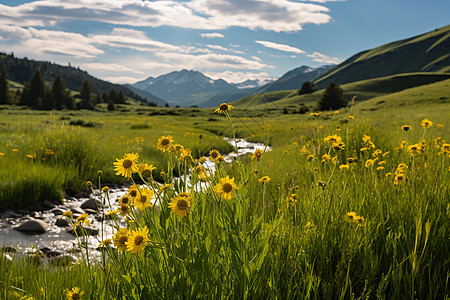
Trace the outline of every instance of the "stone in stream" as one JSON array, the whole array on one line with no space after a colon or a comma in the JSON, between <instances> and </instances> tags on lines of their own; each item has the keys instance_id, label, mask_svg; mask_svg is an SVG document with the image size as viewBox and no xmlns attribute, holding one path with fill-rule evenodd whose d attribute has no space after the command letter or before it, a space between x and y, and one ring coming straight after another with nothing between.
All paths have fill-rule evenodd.
<instances>
[{"instance_id":1,"label":"stone in stream","mask_svg":"<svg viewBox=\"0 0 450 300\"><path fill-rule=\"evenodd\" d=\"M59 208L55 208L51 210L52 213L56 215L64 215L62 214L66 211L64 210Z\"/></svg>"},{"instance_id":2,"label":"stone in stream","mask_svg":"<svg viewBox=\"0 0 450 300\"><path fill-rule=\"evenodd\" d=\"M69 226L70 224L69 220L65 218L58 218L55 223L55 225L60 227Z\"/></svg>"},{"instance_id":3,"label":"stone in stream","mask_svg":"<svg viewBox=\"0 0 450 300\"><path fill-rule=\"evenodd\" d=\"M45 233L47 230L49 226L44 221L35 219L33 218L29 218L31 219L26 220L18 226L13 229L15 229L22 232L32 234L39 233L37 234Z\"/></svg>"},{"instance_id":4,"label":"stone in stream","mask_svg":"<svg viewBox=\"0 0 450 300\"><path fill-rule=\"evenodd\" d=\"M16 253L17 251L17 249L13 247L9 246L3 246L1 247L0 248L0 252L7 253Z\"/></svg>"},{"instance_id":5,"label":"stone in stream","mask_svg":"<svg viewBox=\"0 0 450 300\"><path fill-rule=\"evenodd\" d=\"M85 209L87 209L98 210L101 205L96 199L92 198L85 201L81 204L80 208Z\"/></svg>"},{"instance_id":6,"label":"stone in stream","mask_svg":"<svg viewBox=\"0 0 450 300\"><path fill-rule=\"evenodd\" d=\"M57 205L47 200L45 200L42 204L44 208L51 209L55 208L56 206Z\"/></svg>"}]
</instances>

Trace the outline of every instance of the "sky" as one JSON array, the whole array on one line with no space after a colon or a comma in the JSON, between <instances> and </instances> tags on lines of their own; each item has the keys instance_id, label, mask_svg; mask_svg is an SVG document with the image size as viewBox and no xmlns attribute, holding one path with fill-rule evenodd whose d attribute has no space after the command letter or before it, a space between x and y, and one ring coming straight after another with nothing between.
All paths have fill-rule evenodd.
<instances>
[{"instance_id":1,"label":"sky","mask_svg":"<svg viewBox=\"0 0 450 300\"><path fill-rule=\"evenodd\" d=\"M356 53L394 41L425 33L450 24L450 0L224 0L38 0L34 1L0 0L0 52L13 53L17 57L48 61L78 67L89 72L93 76L116 83L133 83L151 76L155 77L174 71L186 69L199 71L212 78L236 83L251 79L263 80L280 77L288 71L303 65L316 67L327 64L338 64Z\"/></svg>"}]
</instances>

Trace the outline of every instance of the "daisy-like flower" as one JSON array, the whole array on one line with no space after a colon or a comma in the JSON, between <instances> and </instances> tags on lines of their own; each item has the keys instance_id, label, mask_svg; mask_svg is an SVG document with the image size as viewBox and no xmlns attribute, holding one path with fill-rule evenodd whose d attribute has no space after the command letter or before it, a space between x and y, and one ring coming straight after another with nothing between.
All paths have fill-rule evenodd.
<instances>
[{"instance_id":1,"label":"daisy-like flower","mask_svg":"<svg viewBox=\"0 0 450 300\"><path fill-rule=\"evenodd\" d=\"M347 117L351 120L354 119L354 116L350 115Z\"/></svg>"},{"instance_id":2,"label":"daisy-like flower","mask_svg":"<svg viewBox=\"0 0 450 300\"><path fill-rule=\"evenodd\" d=\"M427 119L425 119L421 121L421 126L424 128L428 128L432 127L433 123L433 122Z\"/></svg>"},{"instance_id":3,"label":"daisy-like flower","mask_svg":"<svg viewBox=\"0 0 450 300\"><path fill-rule=\"evenodd\" d=\"M310 112L310 116L315 117L319 116L321 113L322 112L318 112L316 113L312 112L311 114Z\"/></svg>"},{"instance_id":4,"label":"daisy-like flower","mask_svg":"<svg viewBox=\"0 0 450 300\"><path fill-rule=\"evenodd\" d=\"M372 153L372 157L378 157L381 153L382 155L382 151L379 149L378 149Z\"/></svg>"},{"instance_id":5,"label":"daisy-like flower","mask_svg":"<svg viewBox=\"0 0 450 300\"><path fill-rule=\"evenodd\" d=\"M116 175L121 175L127 178L131 178L132 174L138 171L138 167L136 162L139 156L136 152L136 154L132 153L129 153L124 155L122 159L115 159L118 161L113 163L115 167L113 171L117 171Z\"/></svg>"},{"instance_id":6,"label":"daisy-like flower","mask_svg":"<svg viewBox=\"0 0 450 300\"><path fill-rule=\"evenodd\" d=\"M168 204L169 208L171 208L173 213L177 215L177 216L181 218L187 216L189 212L191 204L191 197L190 193L180 193L180 194L173 198L172 199L170 203Z\"/></svg>"},{"instance_id":7,"label":"daisy-like flower","mask_svg":"<svg viewBox=\"0 0 450 300\"><path fill-rule=\"evenodd\" d=\"M411 126L407 125L403 125L401 128L402 130L406 132L410 130L411 128Z\"/></svg>"},{"instance_id":8,"label":"daisy-like flower","mask_svg":"<svg viewBox=\"0 0 450 300\"><path fill-rule=\"evenodd\" d=\"M120 215L123 216L127 215L131 210L130 211L130 206L127 204L122 203L120 204L119 205L119 206L117 210Z\"/></svg>"},{"instance_id":9,"label":"daisy-like flower","mask_svg":"<svg viewBox=\"0 0 450 300\"><path fill-rule=\"evenodd\" d=\"M165 152L170 150L174 141L172 136L168 135L169 136L162 136L158 139L157 144L157 149L162 151Z\"/></svg>"},{"instance_id":10,"label":"daisy-like flower","mask_svg":"<svg viewBox=\"0 0 450 300\"><path fill-rule=\"evenodd\" d=\"M420 154L422 152L422 148L420 144L414 144L407 147L407 152L412 156L417 155L415 154Z\"/></svg>"},{"instance_id":11,"label":"daisy-like flower","mask_svg":"<svg viewBox=\"0 0 450 300\"><path fill-rule=\"evenodd\" d=\"M399 173L395 175L394 184L399 185L403 183L404 181L405 183L406 177L406 173Z\"/></svg>"},{"instance_id":12,"label":"daisy-like flower","mask_svg":"<svg viewBox=\"0 0 450 300\"><path fill-rule=\"evenodd\" d=\"M154 191L149 189L145 187L143 187L138 193L136 198L134 199L133 203L136 208L140 210L143 210L148 207L151 207L152 205L150 201L151 199L154 195Z\"/></svg>"},{"instance_id":13,"label":"daisy-like flower","mask_svg":"<svg viewBox=\"0 0 450 300\"><path fill-rule=\"evenodd\" d=\"M113 239L114 244L117 248L119 252L125 251L127 248L126 243L128 240L129 232L127 228L121 228L114 234Z\"/></svg>"},{"instance_id":14,"label":"daisy-like flower","mask_svg":"<svg viewBox=\"0 0 450 300\"><path fill-rule=\"evenodd\" d=\"M199 159L198 163L199 161L199 164L204 164L207 160L207 158L203 156L200 158Z\"/></svg>"},{"instance_id":15,"label":"daisy-like flower","mask_svg":"<svg viewBox=\"0 0 450 300\"><path fill-rule=\"evenodd\" d=\"M127 194L126 192L119 200L119 205L122 204L128 205L131 204L132 200L129 196L128 192Z\"/></svg>"},{"instance_id":16,"label":"daisy-like flower","mask_svg":"<svg viewBox=\"0 0 450 300\"><path fill-rule=\"evenodd\" d=\"M237 188L237 186L234 182L234 178L230 179L228 175L225 177L220 179L218 184L214 187L214 191L226 200L230 200L231 199L235 196L235 192Z\"/></svg>"},{"instance_id":17,"label":"daisy-like flower","mask_svg":"<svg viewBox=\"0 0 450 300\"><path fill-rule=\"evenodd\" d=\"M61 217L60 218L60 219L64 217L66 217L70 220L74 219L73 218L72 213L72 211L68 210L69 211L65 211Z\"/></svg>"},{"instance_id":18,"label":"daisy-like flower","mask_svg":"<svg viewBox=\"0 0 450 300\"><path fill-rule=\"evenodd\" d=\"M352 157L348 157L350 158L347 158L347 163L349 164L356 163L357 162L357 158Z\"/></svg>"},{"instance_id":19,"label":"daisy-like flower","mask_svg":"<svg viewBox=\"0 0 450 300\"><path fill-rule=\"evenodd\" d=\"M333 134L333 135L328 136L324 138L325 143L326 142L337 143L342 142L342 138L337 135Z\"/></svg>"},{"instance_id":20,"label":"daisy-like flower","mask_svg":"<svg viewBox=\"0 0 450 300\"><path fill-rule=\"evenodd\" d=\"M350 165L348 164L343 164L339 166L339 169L345 171L346 171L350 169Z\"/></svg>"},{"instance_id":21,"label":"daisy-like flower","mask_svg":"<svg viewBox=\"0 0 450 300\"><path fill-rule=\"evenodd\" d=\"M327 154L324 154L322 157L321 163L322 162L324 162L331 159L331 155Z\"/></svg>"},{"instance_id":22,"label":"daisy-like flower","mask_svg":"<svg viewBox=\"0 0 450 300\"><path fill-rule=\"evenodd\" d=\"M229 110L232 110L234 107L233 106L226 103L222 103L215 111L217 113L225 113Z\"/></svg>"},{"instance_id":23,"label":"daisy-like flower","mask_svg":"<svg viewBox=\"0 0 450 300\"><path fill-rule=\"evenodd\" d=\"M103 240L99 245L99 247L103 247L111 245L113 243L111 239L108 238L108 239Z\"/></svg>"},{"instance_id":24,"label":"daisy-like flower","mask_svg":"<svg viewBox=\"0 0 450 300\"><path fill-rule=\"evenodd\" d=\"M344 219L345 221L350 223L354 222L356 217L357 217L357 214L356 213L352 211L353 212L348 212L344 217Z\"/></svg>"},{"instance_id":25,"label":"daisy-like flower","mask_svg":"<svg viewBox=\"0 0 450 300\"><path fill-rule=\"evenodd\" d=\"M263 177L259 179L259 183L265 184L269 182L271 181L269 180L271 180L269 176L263 176Z\"/></svg>"},{"instance_id":26,"label":"daisy-like flower","mask_svg":"<svg viewBox=\"0 0 450 300\"><path fill-rule=\"evenodd\" d=\"M90 224L90 223L88 219L88 215L86 212L85 214L81 214L76 220L75 225L74 223L74 227L81 225L83 224L81 223L85 223L88 227Z\"/></svg>"},{"instance_id":27,"label":"daisy-like flower","mask_svg":"<svg viewBox=\"0 0 450 300\"><path fill-rule=\"evenodd\" d=\"M139 164L138 167L139 171L142 175L143 177L150 178L152 177L152 171L157 168L152 165L144 164Z\"/></svg>"},{"instance_id":28,"label":"daisy-like flower","mask_svg":"<svg viewBox=\"0 0 450 300\"><path fill-rule=\"evenodd\" d=\"M132 201L139 195L139 191L137 186L135 184L133 185L129 188L127 192L130 197Z\"/></svg>"},{"instance_id":29,"label":"daisy-like flower","mask_svg":"<svg viewBox=\"0 0 450 300\"><path fill-rule=\"evenodd\" d=\"M360 216L356 216L356 218L354 220L355 223L359 225L357 226L363 226L365 223L365 221L364 217Z\"/></svg>"},{"instance_id":30,"label":"daisy-like flower","mask_svg":"<svg viewBox=\"0 0 450 300\"><path fill-rule=\"evenodd\" d=\"M311 161L314 159L314 155L313 154L309 154L307 157L308 160Z\"/></svg>"},{"instance_id":31,"label":"daisy-like flower","mask_svg":"<svg viewBox=\"0 0 450 300\"><path fill-rule=\"evenodd\" d=\"M263 154L263 150L261 149L256 149L252 155L251 158L253 160L259 161L261 158Z\"/></svg>"},{"instance_id":32,"label":"daisy-like flower","mask_svg":"<svg viewBox=\"0 0 450 300\"><path fill-rule=\"evenodd\" d=\"M209 160L213 162L218 162L221 156L222 156L218 150L214 149L209 152Z\"/></svg>"},{"instance_id":33,"label":"daisy-like flower","mask_svg":"<svg viewBox=\"0 0 450 300\"><path fill-rule=\"evenodd\" d=\"M341 150L343 150L345 146L346 145L342 142L334 142L332 145L333 148L338 151Z\"/></svg>"},{"instance_id":34,"label":"daisy-like flower","mask_svg":"<svg viewBox=\"0 0 450 300\"><path fill-rule=\"evenodd\" d=\"M125 243L127 251L130 252L134 253L138 253L142 251L147 245L149 241L148 234L148 229L149 228L145 227L144 228L140 228L135 231L133 231L129 234L128 239Z\"/></svg>"},{"instance_id":35,"label":"daisy-like flower","mask_svg":"<svg viewBox=\"0 0 450 300\"><path fill-rule=\"evenodd\" d=\"M368 168L369 168L374 165L374 164L378 158L374 158L376 159L368 159L365 163L365 167Z\"/></svg>"},{"instance_id":36,"label":"daisy-like flower","mask_svg":"<svg viewBox=\"0 0 450 300\"><path fill-rule=\"evenodd\" d=\"M66 295L67 300L76 300L81 299L81 298L85 293L84 291L80 291L80 288L78 287L74 287L70 290L67 290Z\"/></svg>"}]
</instances>

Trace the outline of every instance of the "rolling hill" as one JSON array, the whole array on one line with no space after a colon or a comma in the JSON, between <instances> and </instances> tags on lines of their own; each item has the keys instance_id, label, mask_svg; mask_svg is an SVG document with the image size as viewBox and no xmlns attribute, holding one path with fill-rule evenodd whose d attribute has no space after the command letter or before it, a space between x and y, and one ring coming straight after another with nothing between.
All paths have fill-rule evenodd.
<instances>
[{"instance_id":1,"label":"rolling hill","mask_svg":"<svg viewBox=\"0 0 450 300\"><path fill-rule=\"evenodd\" d=\"M357 96L357 102L368 100L377 97L399 92L411 88L450 79L450 74L442 73L412 73L410 74L401 74L372 79L364 80L352 83L345 84L340 87L344 90L344 96L350 100L353 96ZM298 95L296 90L286 90L252 95L231 103L236 106L245 107L270 104L272 106L280 108L287 107L295 107L302 104L307 105L310 109L314 109L324 90L320 90L310 94ZM450 94L450 90L446 93Z\"/></svg>"},{"instance_id":2,"label":"rolling hill","mask_svg":"<svg viewBox=\"0 0 450 300\"><path fill-rule=\"evenodd\" d=\"M323 88L331 81L342 84L368 79L404 73L423 72L431 72L450 73L450 25L449 25L427 33L406 39L389 43L373 49L361 52L351 57L342 63L332 68L312 81L319 87Z\"/></svg>"}]
</instances>

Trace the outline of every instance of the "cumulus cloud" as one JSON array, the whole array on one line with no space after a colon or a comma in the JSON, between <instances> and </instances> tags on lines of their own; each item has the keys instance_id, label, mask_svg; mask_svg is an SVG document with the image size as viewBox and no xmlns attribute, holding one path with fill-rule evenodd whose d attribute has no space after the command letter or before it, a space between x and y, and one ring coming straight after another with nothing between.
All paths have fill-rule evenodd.
<instances>
[{"instance_id":1,"label":"cumulus cloud","mask_svg":"<svg viewBox=\"0 0 450 300\"><path fill-rule=\"evenodd\" d=\"M200 35L201 37L210 38L224 38L225 36L223 34L219 33L201 33Z\"/></svg>"},{"instance_id":2,"label":"cumulus cloud","mask_svg":"<svg viewBox=\"0 0 450 300\"><path fill-rule=\"evenodd\" d=\"M13 40L20 47L31 49L36 53L43 54L64 55L82 58L92 58L104 52L91 44L89 39L80 34L68 32L48 30L39 30L31 27L29 28L24 28L12 25L0 25L0 35L7 39Z\"/></svg>"},{"instance_id":3,"label":"cumulus cloud","mask_svg":"<svg viewBox=\"0 0 450 300\"><path fill-rule=\"evenodd\" d=\"M266 47L282 51L287 52L297 53L301 54L306 52L302 50L295 47L289 46L290 45L280 44L268 41L254 41Z\"/></svg>"},{"instance_id":4,"label":"cumulus cloud","mask_svg":"<svg viewBox=\"0 0 450 300\"><path fill-rule=\"evenodd\" d=\"M38 26L53 25L58 22L64 22L70 20L83 20L133 26L143 26L156 27L165 25L184 28L214 30L227 28L234 26L256 29L270 30L277 32L294 32L302 29L302 25L307 23L318 24L328 23L330 19L328 8L321 5L308 3L301 3L291 0L195 0L179 2L174 0L156 1L128 0L124 1L98 0L93 1L37 0L15 6L0 5L0 24L13 24L21 26ZM216 33L205 33L203 37L223 37Z\"/></svg>"},{"instance_id":5,"label":"cumulus cloud","mask_svg":"<svg viewBox=\"0 0 450 300\"><path fill-rule=\"evenodd\" d=\"M272 67L270 66L254 60L250 60L240 56L225 54L214 54L216 53L196 55L165 52L159 52L154 54L165 61L169 61L173 64L176 64L184 68L193 69L219 69L224 68L241 69L258 70L263 68Z\"/></svg>"},{"instance_id":6,"label":"cumulus cloud","mask_svg":"<svg viewBox=\"0 0 450 300\"><path fill-rule=\"evenodd\" d=\"M306 56L313 58L313 61L318 62L332 64L336 64L340 63L340 60L337 58L331 57L318 52L315 52Z\"/></svg>"},{"instance_id":7,"label":"cumulus cloud","mask_svg":"<svg viewBox=\"0 0 450 300\"><path fill-rule=\"evenodd\" d=\"M222 46L218 45L207 45L205 46L211 49L223 51L228 51L228 49Z\"/></svg>"}]
</instances>

